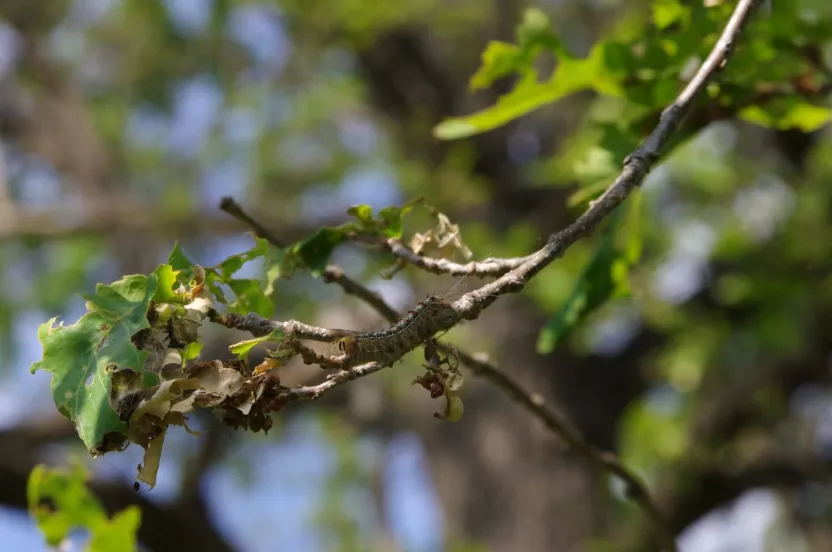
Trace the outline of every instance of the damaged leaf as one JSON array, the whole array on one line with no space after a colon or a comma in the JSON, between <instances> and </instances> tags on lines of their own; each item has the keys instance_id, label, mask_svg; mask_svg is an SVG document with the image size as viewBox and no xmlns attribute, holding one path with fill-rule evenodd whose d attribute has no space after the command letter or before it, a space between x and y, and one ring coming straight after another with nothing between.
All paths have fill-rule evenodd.
<instances>
[{"instance_id":1,"label":"damaged leaf","mask_svg":"<svg viewBox=\"0 0 832 552\"><path fill-rule=\"evenodd\" d=\"M108 451L109 446L105 446L105 436L113 433L125 435L126 427L110 404L111 374L114 367L143 372L146 353L137 349L131 339L139 331L149 327L147 316L150 302L159 287L156 274L128 276L110 285L98 284L94 295L87 297L87 313L71 326L55 325L55 317L39 327L38 336L43 348L43 359L31 366L31 371L44 370L52 373L52 393L57 409L74 423L80 437L91 453L95 455Z\"/></svg>"},{"instance_id":2,"label":"damaged leaf","mask_svg":"<svg viewBox=\"0 0 832 552\"><path fill-rule=\"evenodd\" d=\"M412 251L417 254L447 258L458 252L466 260L471 258L473 252L462 242L460 229L458 225L452 224L449 218L444 214L434 210L434 215L436 219L436 227L424 233L416 233L411 239L409 244Z\"/></svg>"}]
</instances>

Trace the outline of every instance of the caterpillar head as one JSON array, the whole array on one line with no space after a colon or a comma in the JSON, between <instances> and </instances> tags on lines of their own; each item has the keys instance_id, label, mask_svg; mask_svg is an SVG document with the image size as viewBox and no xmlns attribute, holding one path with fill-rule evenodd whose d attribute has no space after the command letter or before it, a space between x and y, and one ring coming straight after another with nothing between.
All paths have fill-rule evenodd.
<instances>
[{"instance_id":1,"label":"caterpillar head","mask_svg":"<svg viewBox=\"0 0 832 552\"><path fill-rule=\"evenodd\" d=\"M356 342L354 337L350 336L346 336L338 340L338 348L341 353L351 356L355 353L356 349Z\"/></svg>"}]
</instances>

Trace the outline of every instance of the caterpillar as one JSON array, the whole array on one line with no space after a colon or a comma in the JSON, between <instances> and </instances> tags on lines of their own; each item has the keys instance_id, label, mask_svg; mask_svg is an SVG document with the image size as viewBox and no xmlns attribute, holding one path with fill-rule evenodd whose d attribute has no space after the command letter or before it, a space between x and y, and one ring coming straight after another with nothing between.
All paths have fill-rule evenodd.
<instances>
[{"instance_id":1,"label":"caterpillar","mask_svg":"<svg viewBox=\"0 0 832 552\"><path fill-rule=\"evenodd\" d=\"M382 330L360 334L345 336L338 341L338 348L346 357L344 364L345 368L371 362L379 362L388 366L423 343L439 331L448 327L448 323L452 321L453 313L449 305L436 296L430 295L410 311L400 320L388 328Z\"/></svg>"}]
</instances>

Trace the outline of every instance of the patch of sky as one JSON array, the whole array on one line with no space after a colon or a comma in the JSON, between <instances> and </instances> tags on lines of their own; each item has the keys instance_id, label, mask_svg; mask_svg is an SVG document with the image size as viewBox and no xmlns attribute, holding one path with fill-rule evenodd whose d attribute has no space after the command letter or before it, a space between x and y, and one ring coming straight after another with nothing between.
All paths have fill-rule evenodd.
<instances>
[{"instance_id":1,"label":"patch of sky","mask_svg":"<svg viewBox=\"0 0 832 552\"><path fill-rule=\"evenodd\" d=\"M193 158L201 151L206 139L216 120L223 102L223 95L213 78L203 75L182 82L175 88L173 115L167 142L168 147L176 152L184 158Z\"/></svg>"},{"instance_id":2,"label":"patch of sky","mask_svg":"<svg viewBox=\"0 0 832 552\"><path fill-rule=\"evenodd\" d=\"M76 0L71 4L67 19L72 21L81 29L91 24L98 22L113 8L125 0Z\"/></svg>"},{"instance_id":3,"label":"patch of sky","mask_svg":"<svg viewBox=\"0 0 832 552\"><path fill-rule=\"evenodd\" d=\"M169 117L159 110L151 106L143 106L139 105L133 109L128 119L126 127L126 140L132 145L145 148L158 148L164 141L170 131L171 121Z\"/></svg>"},{"instance_id":4,"label":"patch of sky","mask_svg":"<svg viewBox=\"0 0 832 552\"><path fill-rule=\"evenodd\" d=\"M656 295L664 300L676 303L684 302L699 290L704 283L708 273L707 261L716 240L716 234L713 227L699 220L692 219L684 221L676 221L673 231L673 246L666 260L657 268L653 278L653 290Z\"/></svg>"},{"instance_id":5,"label":"patch of sky","mask_svg":"<svg viewBox=\"0 0 832 552\"><path fill-rule=\"evenodd\" d=\"M813 384L804 384L795 391L790 398L790 410L802 419L814 434L814 447L817 453L827 458L832 458L832 392L821 386Z\"/></svg>"},{"instance_id":6,"label":"patch of sky","mask_svg":"<svg viewBox=\"0 0 832 552\"><path fill-rule=\"evenodd\" d=\"M228 27L232 37L247 49L258 63L269 66L272 72L281 70L285 65L291 53L291 43L281 22L279 13L275 9L264 6L248 5L234 9L228 21Z\"/></svg>"},{"instance_id":7,"label":"patch of sky","mask_svg":"<svg viewBox=\"0 0 832 552\"><path fill-rule=\"evenodd\" d=\"M443 549L444 541L444 530L441 505L428 469L428 459L421 442L414 433L402 433L390 441L388 452L388 461L383 474L384 491L386 495L384 514L388 525L398 543L405 552L437 552Z\"/></svg>"},{"instance_id":8,"label":"patch of sky","mask_svg":"<svg viewBox=\"0 0 832 552\"><path fill-rule=\"evenodd\" d=\"M705 516L689 527L678 538L680 552L764 552L767 548L766 543L770 527L777 517L780 510L779 500L774 492L760 489L747 492L731 504Z\"/></svg>"},{"instance_id":9,"label":"patch of sky","mask_svg":"<svg viewBox=\"0 0 832 552\"><path fill-rule=\"evenodd\" d=\"M51 552L54 548L49 547L34 521L26 511L5 506L0 506L0 535L2 535L4 549L17 551L38 552Z\"/></svg>"},{"instance_id":10,"label":"patch of sky","mask_svg":"<svg viewBox=\"0 0 832 552\"><path fill-rule=\"evenodd\" d=\"M214 0L162 0L167 10L171 21L178 31L186 35L194 35L202 33L206 29L211 16L214 4Z\"/></svg>"},{"instance_id":11,"label":"patch of sky","mask_svg":"<svg viewBox=\"0 0 832 552\"><path fill-rule=\"evenodd\" d=\"M7 76L10 72L16 61L20 50L20 40L17 32L8 25L0 22L0 77Z\"/></svg>"},{"instance_id":12,"label":"patch of sky","mask_svg":"<svg viewBox=\"0 0 832 552\"><path fill-rule=\"evenodd\" d=\"M228 196L235 197L241 197L244 191L250 175L250 167L246 159L239 155L213 165L203 172L201 176L200 195L200 202L205 209L215 210L222 197Z\"/></svg>"},{"instance_id":13,"label":"patch of sky","mask_svg":"<svg viewBox=\"0 0 832 552\"><path fill-rule=\"evenodd\" d=\"M2 371L3 383L0 387L0 427L5 428L12 427L26 420L31 420L35 412L54 412L55 408L50 389L51 374L39 370L34 376L29 373L30 364L42 360L42 348L36 337L38 327L55 314L32 309L17 312L12 337L15 354L12 359L6 358L3 362L10 362L10 369ZM85 311L77 309L77 304L68 314L67 319L73 322Z\"/></svg>"},{"instance_id":14,"label":"patch of sky","mask_svg":"<svg viewBox=\"0 0 832 552\"><path fill-rule=\"evenodd\" d=\"M760 175L753 186L739 191L733 203L733 211L741 223L746 232L758 243L771 239L779 224L791 213L795 203L795 194L783 181L771 174Z\"/></svg>"},{"instance_id":15,"label":"patch of sky","mask_svg":"<svg viewBox=\"0 0 832 552\"><path fill-rule=\"evenodd\" d=\"M348 150L357 155L366 156L373 154L377 147L380 138L378 130L370 121L365 118L357 117L353 116L344 118L338 122L339 136L342 143Z\"/></svg>"},{"instance_id":16,"label":"patch of sky","mask_svg":"<svg viewBox=\"0 0 832 552\"><path fill-rule=\"evenodd\" d=\"M57 172L49 165L30 158L25 164L25 170L21 171L20 177L15 188L15 198L18 203L42 206L52 203L58 200L61 194L60 178Z\"/></svg>"},{"instance_id":17,"label":"patch of sky","mask_svg":"<svg viewBox=\"0 0 832 552\"><path fill-rule=\"evenodd\" d=\"M224 134L226 139L233 144L237 146L251 146L258 134L260 123L254 111L249 108L238 107L228 110L224 119Z\"/></svg>"},{"instance_id":18,"label":"patch of sky","mask_svg":"<svg viewBox=\"0 0 832 552\"><path fill-rule=\"evenodd\" d=\"M78 32L79 29L71 22L65 20L53 29L49 35L48 42L51 54L55 60L61 63L72 64L77 64L83 58L87 48L87 41L83 32Z\"/></svg>"},{"instance_id":19,"label":"patch of sky","mask_svg":"<svg viewBox=\"0 0 832 552\"><path fill-rule=\"evenodd\" d=\"M376 168L358 167L348 172L337 187L320 185L311 187L305 191L301 200L301 208L304 218L312 223L342 216L348 207L358 204L368 204L375 210L385 207L402 203L403 198L392 171Z\"/></svg>"},{"instance_id":20,"label":"patch of sky","mask_svg":"<svg viewBox=\"0 0 832 552\"><path fill-rule=\"evenodd\" d=\"M519 165L523 165L532 161L538 158L540 151L541 145L536 133L526 129L522 129L512 133L509 138L507 145L509 155L514 162Z\"/></svg>"},{"instance_id":21,"label":"patch of sky","mask_svg":"<svg viewBox=\"0 0 832 552\"><path fill-rule=\"evenodd\" d=\"M638 310L631 302L617 302L607 309L604 317L596 322L589 328L587 340L592 351L597 355L610 357L619 354L639 332L642 326Z\"/></svg>"},{"instance_id":22,"label":"patch of sky","mask_svg":"<svg viewBox=\"0 0 832 552\"><path fill-rule=\"evenodd\" d=\"M254 552L274 550L274 542L280 542L283 549L301 551L323 549L314 520L325 492L324 486L338 463L333 447L316 432L305 415L291 418L280 441L266 438L256 441L249 439L235 447L222 464L207 474L204 488L209 501L209 510L221 531L243 550Z\"/></svg>"}]
</instances>

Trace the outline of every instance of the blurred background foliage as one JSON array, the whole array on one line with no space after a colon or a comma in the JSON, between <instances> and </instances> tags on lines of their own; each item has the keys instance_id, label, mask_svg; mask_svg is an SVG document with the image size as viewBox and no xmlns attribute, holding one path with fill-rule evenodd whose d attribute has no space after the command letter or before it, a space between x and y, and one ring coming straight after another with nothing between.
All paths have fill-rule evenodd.
<instances>
[{"instance_id":1,"label":"blurred background foliage","mask_svg":"<svg viewBox=\"0 0 832 552\"><path fill-rule=\"evenodd\" d=\"M345 208L362 202L379 209L422 196L458 224L476 258L527 254L575 218L610 181L714 43L735 2L619 1L326 0L273 2L246 0L5 0L0 3L0 279L0 421L0 533L19 550L45 546L33 520L25 517L27 476L37 463L65 465L74 457L91 466L90 488L109 512L140 506L139 542L149 550L575 550L656 550L654 535L614 482L566 452L554 437L487 382L472 380L465 387L466 416L456 425L432 419L436 406L411 386L419 355L314 404L282 412L268 436L229 432L208 418L195 420L204 436L170 435L157 488L145 494L130 488L140 451L129 450L91 463L71 426L53 410L46 375L28 376L28 365L41 358L35 328L53 315L72 322L84 311L79 294L126 274L151 272L178 241L189 258L207 267L255 245L245 229L217 208L221 197L231 195L288 244L346 220ZM556 404L592 442L615 451L646 480L685 550L829 550L832 546L830 353L832 349L832 176L829 91L832 84L832 10L825 0L766 1L740 42L735 57L697 105L669 153L612 227L574 246L518 296L503 297L478 320L451 331L449 341L469 351L487 351L498 365ZM339 327L370 328L381 322L369 308L308 274L275 283L275 316ZM402 310L431 292L458 293L476 286L476 279L437 277L408 268L389 281L379 277L392 259L346 244L330 259ZM202 355L219 358L240 335L216 331ZM288 366L285 380L303 382L319 376L300 366ZM407 218L406 233L427 228L427 218ZM240 277L261 278L261 269L251 262Z\"/></svg>"}]
</instances>

